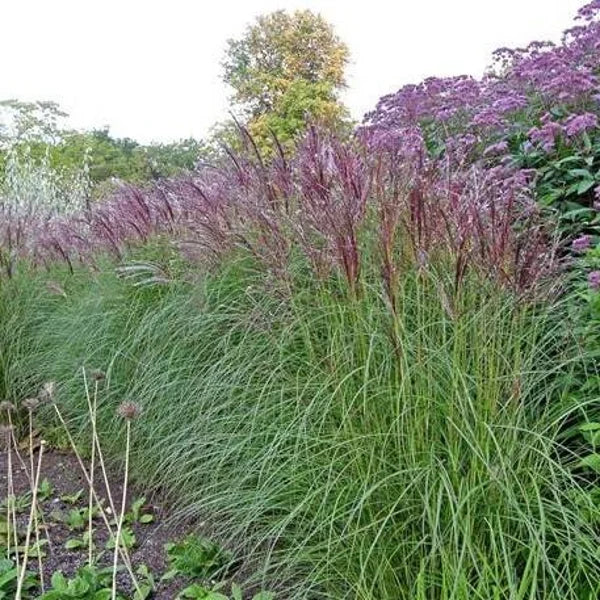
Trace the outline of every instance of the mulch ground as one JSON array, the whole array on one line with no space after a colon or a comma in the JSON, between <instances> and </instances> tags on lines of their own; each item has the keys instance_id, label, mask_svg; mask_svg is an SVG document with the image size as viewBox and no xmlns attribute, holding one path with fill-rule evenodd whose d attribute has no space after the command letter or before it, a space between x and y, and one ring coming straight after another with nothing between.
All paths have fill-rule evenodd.
<instances>
[{"instance_id":1,"label":"mulch ground","mask_svg":"<svg viewBox=\"0 0 600 600\"><path fill-rule=\"evenodd\" d=\"M50 543L44 546L43 570L46 583L55 571L60 570L67 577L73 576L77 569L87 563L87 547L71 550L65 548L66 541L79 536L88 528L74 532L64 523L63 518L74 508L85 508L88 500L88 486L77 460L72 454L46 448L44 453L40 480L47 478L52 491L47 498L38 502L44 517L44 522L41 539L49 538ZM179 576L170 581L160 582L161 575L167 571L165 544L181 538L185 532L165 525L167 515L160 506L152 504L144 507L144 512L153 514L154 520L147 524L135 523L131 525L136 537L136 545L129 551L134 570L144 563L155 578L156 587L152 598L158 600L173 600L177 594L188 582ZM16 497L25 494L30 490L27 471L13 455L13 478ZM100 516L95 518L94 542L98 551L104 549L108 536L104 522ZM5 449L0 455L0 499L5 500L7 493L7 458ZM109 475L109 484L117 511L121 504L122 488L120 477ZM119 574L119 587L121 592L129 597L133 590L129 577L125 572ZM105 486L98 468L95 488L98 495L105 500L105 506L109 505ZM113 550L105 550L99 559L100 566L111 566ZM29 514L29 506L25 506L17 518L19 526L25 529ZM127 510L135 499L144 495L145 491L138 493L134 488L128 495ZM74 506L60 497L76 495L78 490L84 490ZM29 568L33 571L38 571L37 558L29 558ZM27 452L23 451L22 458L28 464Z\"/></svg>"}]
</instances>

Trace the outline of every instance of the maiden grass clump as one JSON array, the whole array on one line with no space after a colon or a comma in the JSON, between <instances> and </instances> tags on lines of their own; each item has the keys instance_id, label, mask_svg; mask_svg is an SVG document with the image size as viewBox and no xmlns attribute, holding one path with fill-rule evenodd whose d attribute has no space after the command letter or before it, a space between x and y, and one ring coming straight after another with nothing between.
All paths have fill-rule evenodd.
<instances>
[{"instance_id":1,"label":"maiden grass clump","mask_svg":"<svg viewBox=\"0 0 600 600\"><path fill-rule=\"evenodd\" d=\"M123 397L144 397L144 413L131 444L129 472L147 487L159 486L174 503L180 517L206 522L224 545L246 556L256 583L280 590L286 598L436 599L507 598L594 598L598 535L583 519L574 498L579 488L568 449L560 448L558 434L571 413L561 373L567 372L574 356L559 315L562 309L547 298L522 299L474 269L466 272L457 288L441 254L425 263L411 258L408 245L399 247L394 310L378 273L365 261L352 291L344 278L316 281L300 254L291 261L285 285L264 277L255 259L239 251L213 273L200 273L191 281L136 287L104 268L91 279L82 269L67 279L54 272L69 298L40 301L41 317L28 333L33 351L11 367L27 381L31 374L61 382L61 408L75 425L87 410L80 395L80 363L107 365L105 399L97 408L97 428L113 456L123 456L122 426L113 411ZM14 285L43 287L46 275L15 281Z\"/></svg>"}]
</instances>

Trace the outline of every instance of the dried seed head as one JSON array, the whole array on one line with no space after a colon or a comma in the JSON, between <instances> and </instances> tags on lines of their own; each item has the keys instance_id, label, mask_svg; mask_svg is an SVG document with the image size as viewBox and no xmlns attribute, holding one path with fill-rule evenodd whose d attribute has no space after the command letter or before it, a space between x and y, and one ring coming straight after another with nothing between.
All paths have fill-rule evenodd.
<instances>
[{"instance_id":1,"label":"dried seed head","mask_svg":"<svg viewBox=\"0 0 600 600\"><path fill-rule=\"evenodd\" d=\"M138 418L141 413L141 407L137 403L130 401L123 401L119 406L117 410L117 414L125 420L130 421Z\"/></svg>"},{"instance_id":2,"label":"dried seed head","mask_svg":"<svg viewBox=\"0 0 600 600\"><path fill-rule=\"evenodd\" d=\"M41 402L47 402L54 403L55 399L56 384L52 381L45 383L42 387L39 393L38 397Z\"/></svg>"},{"instance_id":3,"label":"dried seed head","mask_svg":"<svg viewBox=\"0 0 600 600\"><path fill-rule=\"evenodd\" d=\"M6 446L10 445L11 437L13 433L14 427L11 425L0 425L0 443Z\"/></svg>"},{"instance_id":4,"label":"dried seed head","mask_svg":"<svg viewBox=\"0 0 600 600\"><path fill-rule=\"evenodd\" d=\"M98 369L95 369L91 371L91 377L94 381L99 382L104 380L106 376L104 372L103 371Z\"/></svg>"},{"instance_id":5,"label":"dried seed head","mask_svg":"<svg viewBox=\"0 0 600 600\"><path fill-rule=\"evenodd\" d=\"M0 403L0 411L13 412L16 410L14 404L8 401L3 401L1 402Z\"/></svg>"},{"instance_id":6,"label":"dried seed head","mask_svg":"<svg viewBox=\"0 0 600 600\"><path fill-rule=\"evenodd\" d=\"M24 408L31 412L37 409L40 403L40 401L36 398L29 398L24 400L22 404Z\"/></svg>"}]
</instances>

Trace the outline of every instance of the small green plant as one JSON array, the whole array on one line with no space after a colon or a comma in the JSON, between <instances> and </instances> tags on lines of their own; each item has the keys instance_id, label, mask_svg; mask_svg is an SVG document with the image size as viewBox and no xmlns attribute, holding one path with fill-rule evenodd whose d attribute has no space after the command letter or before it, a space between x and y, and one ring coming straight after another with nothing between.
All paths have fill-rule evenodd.
<instances>
[{"instance_id":1,"label":"small green plant","mask_svg":"<svg viewBox=\"0 0 600 600\"><path fill-rule=\"evenodd\" d=\"M134 593L133 600L145 600L151 597L155 589L155 582L153 574L144 563L137 568L136 573L139 577L138 581L139 587Z\"/></svg>"},{"instance_id":2,"label":"small green plant","mask_svg":"<svg viewBox=\"0 0 600 600\"><path fill-rule=\"evenodd\" d=\"M38 490L38 497L39 501L43 502L47 500L53 495L54 489L51 483L48 478L44 478L40 484Z\"/></svg>"},{"instance_id":3,"label":"small green plant","mask_svg":"<svg viewBox=\"0 0 600 600\"><path fill-rule=\"evenodd\" d=\"M80 568L77 572L76 576L70 579L66 578L61 571L55 572L51 579L51 589L42 595L39 600L68 600L72 599L87 600L109 600L111 597L111 591L110 584L112 576L112 568L96 568L88 565ZM116 598L120 600L125 600L123 596L117 594Z\"/></svg>"},{"instance_id":4,"label":"small green plant","mask_svg":"<svg viewBox=\"0 0 600 600\"><path fill-rule=\"evenodd\" d=\"M21 514L27 511L30 506L31 502L31 492L25 492L25 493L18 495L13 496L11 499L12 504L12 508L17 514ZM0 503L0 510L6 511L7 507L7 502L10 500L6 498Z\"/></svg>"},{"instance_id":5,"label":"small green plant","mask_svg":"<svg viewBox=\"0 0 600 600\"><path fill-rule=\"evenodd\" d=\"M12 600L15 596L18 580L19 572L13 560L7 559L0 559L0 600ZM27 571L22 586L22 598L29 597L28 592L36 586L36 579L32 572Z\"/></svg>"},{"instance_id":6,"label":"small green plant","mask_svg":"<svg viewBox=\"0 0 600 600\"><path fill-rule=\"evenodd\" d=\"M120 546L125 548L130 549L134 547L136 543L136 537L133 531L130 527L123 527L120 532L119 538L120 540ZM108 540L106 544L106 549L115 549L115 536L111 536Z\"/></svg>"},{"instance_id":7,"label":"small green plant","mask_svg":"<svg viewBox=\"0 0 600 600\"><path fill-rule=\"evenodd\" d=\"M187 587L180 592L178 598L187 598L195 600L244 600L243 592L241 587L234 583L231 587L231 592L230 596L225 595L220 590L224 587L224 583L211 588L195 583ZM275 600L275 595L269 592L261 591L252 596L252 600Z\"/></svg>"},{"instance_id":8,"label":"small green plant","mask_svg":"<svg viewBox=\"0 0 600 600\"><path fill-rule=\"evenodd\" d=\"M87 511L84 509L75 508L70 510L67 515L65 519L65 523L70 530L75 531L81 530L85 527L86 523L86 517Z\"/></svg>"},{"instance_id":9,"label":"small green plant","mask_svg":"<svg viewBox=\"0 0 600 600\"><path fill-rule=\"evenodd\" d=\"M213 542L197 535L192 534L178 542L166 544L169 563L169 570L164 577L169 578L179 574L198 579L205 579L213 576L224 569L231 559L231 554L223 549Z\"/></svg>"},{"instance_id":10,"label":"small green plant","mask_svg":"<svg viewBox=\"0 0 600 600\"><path fill-rule=\"evenodd\" d=\"M146 504L146 497L140 497L132 502L131 509L125 516L125 522L132 524L136 523L143 524L148 524L154 521L154 515L149 510L149 508Z\"/></svg>"},{"instance_id":11,"label":"small green plant","mask_svg":"<svg viewBox=\"0 0 600 600\"><path fill-rule=\"evenodd\" d=\"M84 489L79 489L76 493L72 494L65 494L60 496L60 500L65 503L71 505L75 505L81 498L83 494Z\"/></svg>"},{"instance_id":12,"label":"small green plant","mask_svg":"<svg viewBox=\"0 0 600 600\"><path fill-rule=\"evenodd\" d=\"M76 537L68 539L65 543L65 548L69 550L74 550L79 549L85 547L89 547L90 536L90 532L86 529L81 537ZM92 530L92 534L93 532L96 530Z\"/></svg>"},{"instance_id":13,"label":"small green plant","mask_svg":"<svg viewBox=\"0 0 600 600\"><path fill-rule=\"evenodd\" d=\"M196 600L229 600L229 598L215 589L210 589L198 584L192 584L181 591L178 597L182 599L184 598Z\"/></svg>"}]
</instances>

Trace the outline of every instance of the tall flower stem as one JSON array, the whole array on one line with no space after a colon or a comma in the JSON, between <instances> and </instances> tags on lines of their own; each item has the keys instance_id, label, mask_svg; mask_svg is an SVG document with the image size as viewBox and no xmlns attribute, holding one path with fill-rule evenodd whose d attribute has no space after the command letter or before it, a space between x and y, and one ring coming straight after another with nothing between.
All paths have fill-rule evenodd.
<instances>
[{"instance_id":1,"label":"tall flower stem","mask_svg":"<svg viewBox=\"0 0 600 600\"><path fill-rule=\"evenodd\" d=\"M93 563L93 518L94 496L95 466L96 450L96 439L97 435L96 428L98 385L98 379L95 379L94 388L93 399L90 398L89 388L85 370L83 367L83 373L87 403L90 416L92 432L92 441L89 476L90 481L89 485L88 506L88 563L91 567Z\"/></svg>"},{"instance_id":2,"label":"tall flower stem","mask_svg":"<svg viewBox=\"0 0 600 600\"><path fill-rule=\"evenodd\" d=\"M7 487L6 506L7 510L6 521L6 545L7 559L10 559L11 554L13 531L13 524L15 520L13 512L14 504L12 453L12 438L10 426L3 426L4 442L6 446L7 464ZM16 559L18 562L18 556L17 552L18 540L15 539L15 549Z\"/></svg>"},{"instance_id":3,"label":"tall flower stem","mask_svg":"<svg viewBox=\"0 0 600 600\"><path fill-rule=\"evenodd\" d=\"M34 516L36 512L37 502L37 492L39 484L39 480L41 469L42 459L45 442L42 441L39 448L37 469L36 471L34 483L35 484L28 523L24 548L23 559L20 571L15 598L15 600L21 600L22 593L22 589L25 577L28 558L29 547L34 520Z\"/></svg>"},{"instance_id":4,"label":"tall flower stem","mask_svg":"<svg viewBox=\"0 0 600 600\"><path fill-rule=\"evenodd\" d=\"M129 464L130 443L131 433L131 422L128 418L126 422L126 439L125 462L122 498L120 513L118 520L113 559L113 568L112 589L111 600L116 600L117 566L118 568L118 555L121 539L121 533L124 519L127 496L127 488Z\"/></svg>"},{"instance_id":5,"label":"tall flower stem","mask_svg":"<svg viewBox=\"0 0 600 600\"><path fill-rule=\"evenodd\" d=\"M42 559L42 554L40 546L39 526L37 496L37 484L34 480L34 455L33 432L33 411L35 407L33 403L35 401L37 404L37 400L32 399L26 406L28 411L29 429L29 443L30 475L30 480L32 495L32 509L34 522L35 540L37 552L38 568L40 580L40 586L43 594L45 590L45 586ZM41 455L41 447L40 449L40 457Z\"/></svg>"},{"instance_id":6,"label":"tall flower stem","mask_svg":"<svg viewBox=\"0 0 600 600\"><path fill-rule=\"evenodd\" d=\"M88 485L92 484L90 477L64 418L57 405L53 404L57 416L64 430L72 450ZM141 593L140 587L134 574L126 547L119 550L124 564L127 570L129 576L137 592ZM112 535L113 531L109 520L106 514L105 509L96 491L92 485L92 491L97 507L109 534Z\"/></svg>"}]
</instances>

